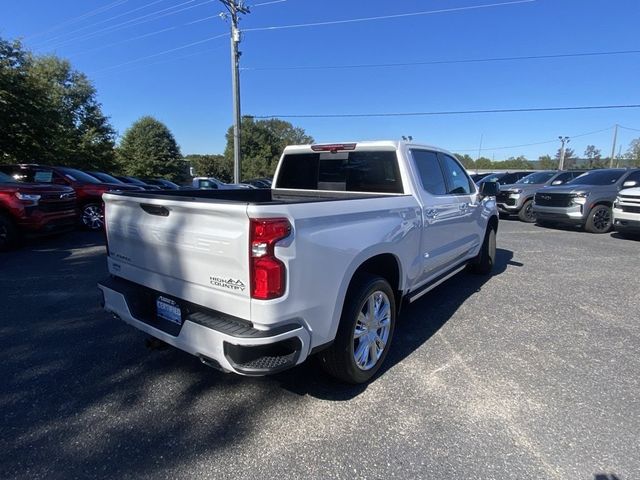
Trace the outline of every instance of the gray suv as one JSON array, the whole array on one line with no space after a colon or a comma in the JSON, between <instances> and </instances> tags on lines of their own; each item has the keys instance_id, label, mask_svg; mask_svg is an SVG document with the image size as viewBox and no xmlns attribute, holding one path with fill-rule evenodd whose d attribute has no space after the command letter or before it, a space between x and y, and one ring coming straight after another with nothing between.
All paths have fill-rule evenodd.
<instances>
[{"instance_id":1,"label":"gray suv","mask_svg":"<svg viewBox=\"0 0 640 480\"><path fill-rule=\"evenodd\" d=\"M538 224L542 225L554 223L558 223L581 226L587 231L593 233L607 233L612 227L612 206L620 189L634 187L640 185L640 169L601 169L589 171L562 186L549 186L538 190L534 197L533 210Z\"/></svg>"},{"instance_id":2,"label":"gray suv","mask_svg":"<svg viewBox=\"0 0 640 480\"><path fill-rule=\"evenodd\" d=\"M553 186L562 185L572 180L585 172L584 170L561 171L549 170L532 173L509 185L501 185L499 194L496 197L497 205L500 213L506 215L518 215L519 219L524 222L532 223L536 221L536 216L533 210L533 198L536 191L545 186Z\"/></svg>"}]
</instances>

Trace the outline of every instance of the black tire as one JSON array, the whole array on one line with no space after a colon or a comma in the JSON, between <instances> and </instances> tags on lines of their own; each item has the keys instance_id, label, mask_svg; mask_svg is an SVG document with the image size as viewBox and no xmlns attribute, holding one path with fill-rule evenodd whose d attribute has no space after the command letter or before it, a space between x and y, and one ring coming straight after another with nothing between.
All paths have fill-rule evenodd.
<instances>
[{"instance_id":1,"label":"black tire","mask_svg":"<svg viewBox=\"0 0 640 480\"><path fill-rule=\"evenodd\" d=\"M519 216L520 221L527 223L536 223L536 215L533 209L533 201L530 199L525 202L522 207L518 213L518 218Z\"/></svg>"},{"instance_id":2,"label":"black tire","mask_svg":"<svg viewBox=\"0 0 640 480\"><path fill-rule=\"evenodd\" d=\"M378 372L388 353L393 336L396 320L396 309L395 300L392 288L384 278L368 274L358 274L353 280L347 294L335 340L331 347L319 354L320 363L325 371L332 376L346 383L359 384L367 382ZM379 297L381 307L386 305L385 298L388 304L388 327L381 327L376 329L362 328L363 323L360 319L360 315L368 305L371 296L376 304ZM359 366L355 358L356 350L362 346L369 359L374 360L372 366L365 365ZM372 347L376 349L386 332L386 337L379 357L375 360L371 357L371 349L365 345L369 337L369 345L376 344ZM360 334L361 339L356 337L358 325L361 333L366 330L366 334ZM376 338L371 341L372 336Z\"/></svg>"},{"instance_id":3,"label":"black tire","mask_svg":"<svg viewBox=\"0 0 640 480\"><path fill-rule=\"evenodd\" d=\"M478 254L475 258L469 265L469 270L473 273L481 275L489 275L492 271L495 263L496 253L496 230L490 226L487 231L481 248Z\"/></svg>"},{"instance_id":4,"label":"black tire","mask_svg":"<svg viewBox=\"0 0 640 480\"><path fill-rule=\"evenodd\" d=\"M588 217L584 227L587 232L599 234L608 233L612 227L612 211L610 207L606 205L595 205L588 214Z\"/></svg>"},{"instance_id":5,"label":"black tire","mask_svg":"<svg viewBox=\"0 0 640 480\"><path fill-rule=\"evenodd\" d=\"M98 203L89 203L82 206L80 210L80 219L79 217L80 224L85 230L96 231L101 230L104 226L104 215L102 205Z\"/></svg>"},{"instance_id":6,"label":"black tire","mask_svg":"<svg viewBox=\"0 0 640 480\"><path fill-rule=\"evenodd\" d=\"M16 226L10 218L4 214L0 214L0 251L6 251L16 246L19 236L19 232Z\"/></svg>"}]
</instances>

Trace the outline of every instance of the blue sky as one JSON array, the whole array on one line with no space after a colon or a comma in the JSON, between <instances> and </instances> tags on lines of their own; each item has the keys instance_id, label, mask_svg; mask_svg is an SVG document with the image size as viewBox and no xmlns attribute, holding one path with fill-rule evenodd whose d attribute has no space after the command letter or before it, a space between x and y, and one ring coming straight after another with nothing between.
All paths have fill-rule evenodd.
<instances>
[{"instance_id":1,"label":"blue sky","mask_svg":"<svg viewBox=\"0 0 640 480\"><path fill-rule=\"evenodd\" d=\"M617 104L639 104L640 54L472 63L438 64L380 68L260 70L267 67L329 66L424 62L507 57L640 50L637 27L640 10L639 0L546 0L362 22L287 29L250 31L254 28L312 23L506 3L510 0L322 0L289 0L265 4L270 0L254 0L251 14L243 18L241 25L246 31L241 44L242 114L264 115L411 112ZM184 153L222 153L225 133L232 120L228 25L216 16L223 8L217 1L195 0L23 0L0 3L0 35L9 38L22 37L28 47L39 53L54 53L66 58L93 80L105 111L120 134L140 116L150 114L165 122L175 135ZM558 135L573 136L570 146L580 155L589 143L610 154L614 123L640 130L640 109L372 118L288 118L319 141L384 139L410 135L421 141L477 157L482 136L482 155L498 160L523 154L531 159L558 150ZM621 129L618 137L624 151L640 131ZM550 143L506 149L494 148L544 142Z\"/></svg>"}]
</instances>

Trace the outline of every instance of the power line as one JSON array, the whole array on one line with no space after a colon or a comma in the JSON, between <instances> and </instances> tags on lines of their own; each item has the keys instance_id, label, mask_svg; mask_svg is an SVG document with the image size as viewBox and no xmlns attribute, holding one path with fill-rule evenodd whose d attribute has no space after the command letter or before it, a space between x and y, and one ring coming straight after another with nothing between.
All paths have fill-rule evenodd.
<instances>
[{"instance_id":1,"label":"power line","mask_svg":"<svg viewBox=\"0 0 640 480\"><path fill-rule=\"evenodd\" d=\"M57 48L68 44L102 35L102 34L124 29L153 21L191 9L210 3L212 3L216 0L208 0L173 11L165 11L168 10L172 10L180 6L193 3L196 0L188 0L188 1L167 9L163 10L165 13L160 14L160 11L151 13L110 26L98 30L94 32L89 33L76 37L71 38L48 47L51 48Z\"/></svg>"},{"instance_id":2,"label":"power line","mask_svg":"<svg viewBox=\"0 0 640 480\"><path fill-rule=\"evenodd\" d=\"M116 0L110 4L98 8L76 17L70 19L55 25L43 31L25 37L25 40L41 36L53 31L57 30L62 27L91 17L99 14L121 5L127 2L129 0Z\"/></svg>"},{"instance_id":3,"label":"power line","mask_svg":"<svg viewBox=\"0 0 640 480\"><path fill-rule=\"evenodd\" d=\"M218 35L177 47L166 50L153 54L145 56L115 65L98 70L92 73L96 74L115 69L120 67L125 66L156 57L170 53L188 48L193 46L198 45L221 38L230 36L228 33Z\"/></svg>"},{"instance_id":4,"label":"power line","mask_svg":"<svg viewBox=\"0 0 640 480\"><path fill-rule=\"evenodd\" d=\"M484 151L492 151L526 147L535 146L553 143L557 143L557 137L556 139L525 144L507 146L490 148L485 147L481 149ZM607 128L576 135L572 135L571 138L578 138L592 135L608 131L612 129L612 126ZM477 149L452 149L453 151L462 152L475 152Z\"/></svg>"},{"instance_id":5,"label":"power line","mask_svg":"<svg viewBox=\"0 0 640 480\"><path fill-rule=\"evenodd\" d=\"M529 108L496 109L474 110L446 111L418 112L399 112L377 113L337 114L297 114L275 115L252 115L253 118L261 119L282 118L353 118L376 117L398 117L421 116L436 116L455 115L478 114L509 113L534 112L563 111L590 110L625 109L640 108L640 104L630 104L626 105L608 105L586 106L551 107Z\"/></svg>"},{"instance_id":6,"label":"power line","mask_svg":"<svg viewBox=\"0 0 640 480\"><path fill-rule=\"evenodd\" d=\"M253 67L244 68L241 70L256 71L285 70L310 70L333 69L345 69L378 68L399 67L429 65L456 64L496 62L566 58L605 56L635 54L639 54L640 50L622 50L620 51L594 52L585 52L561 54L535 55L504 57L474 58L468 59L444 60L391 63L367 64L318 65L314 66L305 65L293 66Z\"/></svg>"},{"instance_id":7,"label":"power line","mask_svg":"<svg viewBox=\"0 0 640 480\"><path fill-rule=\"evenodd\" d=\"M269 1L261 3L250 5L250 8L264 6L281 3L288 1L286 0L271 0L273 1Z\"/></svg>"},{"instance_id":8,"label":"power line","mask_svg":"<svg viewBox=\"0 0 640 480\"><path fill-rule=\"evenodd\" d=\"M618 125L620 129L621 128L627 130L633 131L640 132L640 129L638 129L627 127L620 125Z\"/></svg>"},{"instance_id":9,"label":"power line","mask_svg":"<svg viewBox=\"0 0 640 480\"><path fill-rule=\"evenodd\" d=\"M433 10L390 15L340 20L298 24L263 27L251 28L243 29L243 32L268 31L275 30L321 26L371 21L400 18L462 11L473 10L496 7L528 3L532 3L538 0L516 0L508 2L485 4L480 5Z\"/></svg>"},{"instance_id":10,"label":"power line","mask_svg":"<svg viewBox=\"0 0 640 480\"><path fill-rule=\"evenodd\" d=\"M147 8L156 4L168 0L156 0L152 2L141 6L131 10L126 11L112 17L88 24L73 30L68 31L48 39L44 42L52 42L56 40L64 37L90 28L99 25L103 24L130 14L143 9Z\"/></svg>"}]
</instances>

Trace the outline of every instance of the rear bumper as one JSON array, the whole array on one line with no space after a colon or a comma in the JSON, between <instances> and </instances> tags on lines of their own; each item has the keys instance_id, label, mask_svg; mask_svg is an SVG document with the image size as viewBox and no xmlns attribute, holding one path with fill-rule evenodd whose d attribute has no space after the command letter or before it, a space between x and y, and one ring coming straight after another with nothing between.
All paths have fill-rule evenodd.
<instances>
[{"instance_id":1,"label":"rear bumper","mask_svg":"<svg viewBox=\"0 0 640 480\"><path fill-rule=\"evenodd\" d=\"M256 330L250 322L214 311L202 309L186 302L178 302L184 311L182 325L172 324L157 318L154 301L149 300L162 293L153 291L116 277L111 277L98 284L104 308L125 322L164 342L198 357L204 363L224 371L253 376L260 376L278 372L302 363L307 357L310 347L310 334L299 322L290 321L268 330Z\"/></svg>"}]
</instances>

